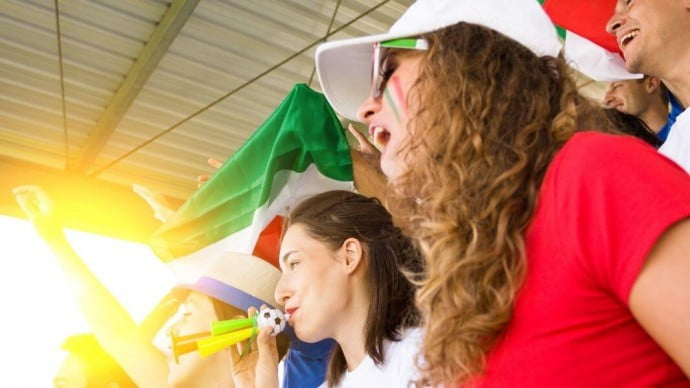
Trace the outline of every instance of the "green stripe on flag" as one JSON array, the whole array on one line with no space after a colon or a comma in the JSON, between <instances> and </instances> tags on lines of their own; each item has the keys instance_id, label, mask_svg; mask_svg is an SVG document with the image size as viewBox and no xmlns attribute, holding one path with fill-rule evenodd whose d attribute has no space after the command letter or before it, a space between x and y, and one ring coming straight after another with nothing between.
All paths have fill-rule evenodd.
<instances>
[{"instance_id":1,"label":"green stripe on flag","mask_svg":"<svg viewBox=\"0 0 690 388\"><path fill-rule=\"evenodd\" d=\"M212 178L190 197L171 220L154 233L149 244L163 261L169 261L187 255L246 228L252 224L254 213L258 208L266 206L280 192L285 171L301 173L313 164L321 174L336 181L352 181L352 165L349 147L341 124L323 95L312 90L302 83L295 86L282 103L235 154L214 174Z\"/></svg>"},{"instance_id":2,"label":"green stripe on flag","mask_svg":"<svg viewBox=\"0 0 690 388\"><path fill-rule=\"evenodd\" d=\"M556 26L556 29L559 37L564 40L565 38L566 30L560 27L561 26ZM545 0L538 0L539 3L543 6Z\"/></svg>"}]
</instances>

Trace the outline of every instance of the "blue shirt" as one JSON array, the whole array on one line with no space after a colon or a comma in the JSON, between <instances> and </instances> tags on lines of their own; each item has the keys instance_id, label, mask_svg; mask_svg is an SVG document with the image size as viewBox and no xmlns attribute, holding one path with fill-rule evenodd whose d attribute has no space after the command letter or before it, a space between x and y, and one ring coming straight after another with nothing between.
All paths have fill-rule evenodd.
<instances>
[{"instance_id":1,"label":"blue shirt","mask_svg":"<svg viewBox=\"0 0 690 388\"><path fill-rule=\"evenodd\" d=\"M331 338L314 343L308 343L301 341L294 336L289 334L290 340L288 351L284 359L284 371L282 387L287 388L308 388L317 387L323 383L326 379L326 374L330 353L335 343Z\"/></svg>"},{"instance_id":2,"label":"blue shirt","mask_svg":"<svg viewBox=\"0 0 690 388\"><path fill-rule=\"evenodd\" d=\"M667 122L657 134L657 136L661 139L662 143L666 141L671 128L675 122L676 118L684 109L679 102L672 93L668 92L668 96L671 107L669 114Z\"/></svg>"}]
</instances>

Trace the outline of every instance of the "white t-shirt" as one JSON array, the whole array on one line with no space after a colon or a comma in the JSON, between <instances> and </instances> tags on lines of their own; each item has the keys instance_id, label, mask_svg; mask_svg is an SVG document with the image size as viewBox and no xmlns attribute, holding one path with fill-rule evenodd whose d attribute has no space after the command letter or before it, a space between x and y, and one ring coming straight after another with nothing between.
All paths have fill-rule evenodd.
<instances>
[{"instance_id":1,"label":"white t-shirt","mask_svg":"<svg viewBox=\"0 0 690 388\"><path fill-rule=\"evenodd\" d=\"M413 386L410 382L415 380L418 376L415 360L421 345L422 336L420 328L411 328L405 330L399 342L384 341L384 362L377 366L371 357L367 356L353 371L346 371L339 383L338 388L363 388L370 387L374 388L405 387ZM324 383L318 388L326 388L328 384Z\"/></svg>"},{"instance_id":2,"label":"white t-shirt","mask_svg":"<svg viewBox=\"0 0 690 388\"><path fill-rule=\"evenodd\" d=\"M660 146L659 152L671 159L681 166L686 172L690 173L690 108L686 108L682 113L678 115L674 124L671 128L667 139L661 147Z\"/></svg>"}]
</instances>

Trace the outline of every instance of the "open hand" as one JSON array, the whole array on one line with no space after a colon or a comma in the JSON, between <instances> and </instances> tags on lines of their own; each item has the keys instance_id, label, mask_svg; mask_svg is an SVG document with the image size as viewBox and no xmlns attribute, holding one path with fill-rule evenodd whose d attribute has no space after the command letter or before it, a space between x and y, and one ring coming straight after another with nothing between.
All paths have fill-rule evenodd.
<instances>
[{"instance_id":1,"label":"open hand","mask_svg":"<svg viewBox=\"0 0 690 388\"><path fill-rule=\"evenodd\" d=\"M61 235L61 230L60 221L52 201L48 195L41 187L34 185L17 186L13 190L16 200L22 210L33 223L40 234L45 238Z\"/></svg>"},{"instance_id":2,"label":"open hand","mask_svg":"<svg viewBox=\"0 0 690 388\"><path fill-rule=\"evenodd\" d=\"M201 187L205 182L209 180L212 175L213 174L200 174L202 175L197 176L197 181L198 187ZM214 158L210 158L206 161L209 165L217 170L218 169L224 164L220 161Z\"/></svg>"},{"instance_id":3,"label":"open hand","mask_svg":"<svg viewBox=\"0 0 690 388\"><path fill-rule=\"evenodd\" d=\"M374 156L378 159L380 155L380 151L360 132L351 124L349 124L347 130L356 138L358 145L354 148L358 151L364 154Z\"/></svg>"},{"instance_id":4,"label":"open hand","mask_svg":"<svg viewBox=\"0 0 690 388\"><path fill-rule=\"evenodd\" d=\"M164 223L173 217L176 211L176 210L163 195L152 191L146 187L138 184L133 184L132 187L133 191L145 200L154 212L154 217Z\"/></svg>"},{"instance_id":5,"label":"open hand","mask_svg":"<svg viewBox=\"0 0 690 388\"><path fill-rule=\"evenodd\" d=\"M385 201L387 182L385 176L381 170L379 165L380 151L361 133L350 124L347 130L354 136L359 145L351 147L350 152L353 165L353 176L355 187L359 193L369 197L375 197L382 201Z\"/></svg>"}]
</instances>

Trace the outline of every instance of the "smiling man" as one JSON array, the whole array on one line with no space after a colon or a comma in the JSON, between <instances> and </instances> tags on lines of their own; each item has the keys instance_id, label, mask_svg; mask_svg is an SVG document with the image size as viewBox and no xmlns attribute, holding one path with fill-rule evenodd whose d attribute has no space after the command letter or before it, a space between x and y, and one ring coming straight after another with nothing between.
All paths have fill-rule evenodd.
<instances>
[{"instance_id":1,"label":"smiling man","mask_svg":"<svg viewBox=\"0 0 690 388\"><path fill-rule=\"evenodd\" d=\"M662 79L667 87L678 99L685 109L677 118L664 145L660 148L661 152L681 165L686 171L690 172L690 100L690 0L617 0L613 15L607 24L607 31L614 35L625 58L628 71L653 75Z\"/></svg>"},{"instance_id":2,"label":"smiling man","mask_svg":"<svg viewBox=\"0 0 690 388\"><path fill-rule=\"evenodd\" d=\"M604 103L608 108L612 108L637 117L646 123L653 132L658 134L667 125L669 112L668 107L668 99L666 89L661 81L658 77L646 76L644 78L638 79L615 81L608 84L604 98Z\"/></svg>"}]
</instances>

